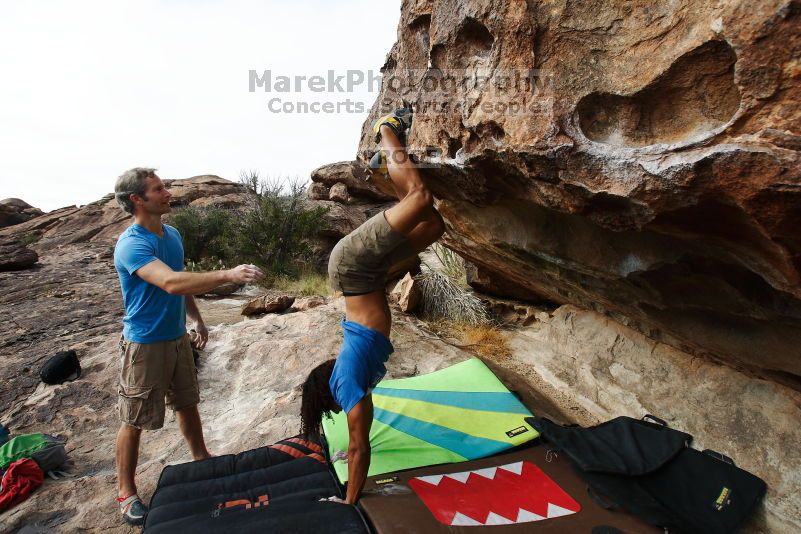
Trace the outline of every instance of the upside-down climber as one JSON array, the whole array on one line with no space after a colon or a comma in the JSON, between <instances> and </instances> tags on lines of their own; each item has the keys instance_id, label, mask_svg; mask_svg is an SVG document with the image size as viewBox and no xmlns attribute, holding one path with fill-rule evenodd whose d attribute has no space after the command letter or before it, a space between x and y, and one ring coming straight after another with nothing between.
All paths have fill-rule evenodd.
<instances>
[{"instance_id":1,"label":"upside-down climber","mask_svg":"<svg viewBox=\"0 0 801 534\"><path fill-rule=\"evenodd\" d=\"M370 463L371 452L369 434L373 418L372 390L386 373L385 363L394 349L390 341L391 315L385 291L388 270L393 266L424 250L444 233L445 227L441 216L434 208L432 195L423 182L416 166L409 158L405 146L406 134L411 125L412 113L411 109L400 109L375 121L374 129L380 150L370 163L374 178L390 180L399 201L395 206L374 216L338 242L331 254L328 266L331 287L345 296L346 318L341 321L344 338L338 358L327 361L312 370L303 386L301 414L303 435L318 438L324 413L345 410L349 431L347 504L355 504L365 483Z\"/></svg>"}]
</instances>

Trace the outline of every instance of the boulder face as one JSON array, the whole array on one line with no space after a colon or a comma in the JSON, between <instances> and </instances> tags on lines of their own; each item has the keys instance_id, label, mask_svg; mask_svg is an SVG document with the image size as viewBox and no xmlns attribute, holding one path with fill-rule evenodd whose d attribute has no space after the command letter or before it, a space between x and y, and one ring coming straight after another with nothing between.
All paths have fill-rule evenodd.
<instances>
[{"instance_id":1,"label":"boulder face","mask_svg":"<svg viewBox=\"0 0 801 534\"><path fill-rule=\"evenodd\" d=\"M343 184L350 195L374 201L384 201L395 200L393 196L384 193L378 189L367 179L368 173L367 167L358 161L345 161L324 165L312 171L311 178L314 183L318 183L330 188L338 184Z\"/></svg>"},{"instance_id":2,"label":"boulder face","mask_svg":"<svg viewBox=\"0 0 801 534\"><path fill-rule=\"evenodd\" d=\"M341 203L346 204L350 202L350 196L346 185L342 183L337 183L330 187L329 196L329 200Z\"/></svg>"},{"instance_id":3,"label":"boulder face","mask_svg":"<svg viewBox=\"0 0 801 534\"><path fill-rule=\"evenodd\" d=\"M179 180L164 180L169 185L173 198L170 205L176 207L193 206L197 207L214 206L232 208L239 207L247 203L247 195L240 184L228 180L214 175L202 175Z\"/></svg>"},{"instance_id":4,"label":"boulder face","mask_svg":"<svg viewBox=\"0 0 801 534\"><path fill-rule=\"evenodd\" d=\"M282 312L290 308L295 301L295 297L288 295L264 295L251 300L245 304L242 308L241 314L248 316L269 313L277 313Z\"/></svg>"},{"instance_id":5,"label":"boulder face","mask_svg":"<svg viewBox=\"0 0 801 534\"><path fill-rule=\"evenodd\" d=\"M28 248L16 238L12 237L0 237L0 271L12 271L25 269L34 265L38 259L38 254L34 251Z\"/></svg>"},{"instance_id":6,"label":"boulder face","mask_svg":"<svg viewBox=\"0 0 801 534\"><path fill-rule=\"evenodd\" d=\"M0 228L21 223L43 214L41 210L32 206L20 199L14 198L0 200Z\"/></svg>"},{"instance_id":7,"label":"boulder face","mask_svg":"<svg viewBox=\"0 0 801 534\"><path fill-rule=\"evenodd\" d=\"M449 229L444 242L477 266L484 275L497 276L504 284L547 299L605 313L659 341L801 389L801 73L801 2L772 0L751 4L692 0L680 6L639 1L622 3L547 1L536 4L495 0L404 1L397 41L385 63L382 90L363 129L358 157L365 162L376 149L370 125L378 115L408 102L416 111L408 142Z\"/></svg>"},{"instance_id":8,"label":"boulder face","mask_svg":"<svg viewBox=\"0 0 801 534\"><path fill-rule=\"evenodd\" d=\"M397 198L379 190L372 180L367 180L368 172L364 164L357 161L343 161L322 166L311 172L312 182L307 189L307 203L310 208L323 206L327 211L325 218L329 227L320 230L320 236L333 239L334 243L355 229L376 213L391 206Z\"/></svg>"}]
</instances>

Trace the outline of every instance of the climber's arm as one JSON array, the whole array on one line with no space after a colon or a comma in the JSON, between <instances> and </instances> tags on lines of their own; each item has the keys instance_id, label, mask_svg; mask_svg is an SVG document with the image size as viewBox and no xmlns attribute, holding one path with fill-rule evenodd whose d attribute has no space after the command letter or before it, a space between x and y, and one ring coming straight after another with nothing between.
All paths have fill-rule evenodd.
<instances>
[{"instance_id":1,"label":"climber's arm","mask_svg":"<svg viewBox=\"0 0 801 534\"><path fill-rule=\"evenodd\" d=\"M347 417L349 432L348 465L348 480L346 502L353 505L357 502L366 480L370 464L371 450L369 440L369 434L373 416L373 408L372 397L368 394L348 412Z\"/></svg>"}]
</instances>

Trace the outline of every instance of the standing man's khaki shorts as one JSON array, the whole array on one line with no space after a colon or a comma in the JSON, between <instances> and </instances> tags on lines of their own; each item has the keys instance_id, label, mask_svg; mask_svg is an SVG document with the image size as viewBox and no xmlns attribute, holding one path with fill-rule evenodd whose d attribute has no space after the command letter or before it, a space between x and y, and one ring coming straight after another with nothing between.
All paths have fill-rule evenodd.
<instances>
[{"instance_id":1,"label":"standing man's khaki shorts","mask_svg":"<svg viewBox=\"0 0 801 534\"><path fill-rule=\"evenodd\" d=\"M119 345L120 349L121 367L118 391L120 420L124 423L137 428L149 430L158 429L163 426L165 414L165 402L175 411L197 405L199 401L199 392L195 365L189 335L185 335L174 340L144 344L127 341L121 336Z\"/></svg>"}]
</instances>

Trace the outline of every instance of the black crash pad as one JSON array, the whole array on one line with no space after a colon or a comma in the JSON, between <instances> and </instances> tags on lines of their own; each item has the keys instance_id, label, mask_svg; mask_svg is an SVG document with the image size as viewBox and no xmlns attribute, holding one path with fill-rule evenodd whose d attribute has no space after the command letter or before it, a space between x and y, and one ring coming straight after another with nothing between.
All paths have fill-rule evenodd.
<instances>
[{"instance_id":1,"label":"black crash pad","mask_svg":"<svg viewBox=\"0 0 801 534\"><path fill-rule=\"evenodd\" d=\"M163 471L152 499L143 531L149 534L184 532L200 533L283 532L300 532L366 534L368 530L360 513L355 507L319 500L332 496L342 497L341 490L327 464L320 444L291 438L272 445L240 453L166 467Z\"/></svg>"}]
</instances>

